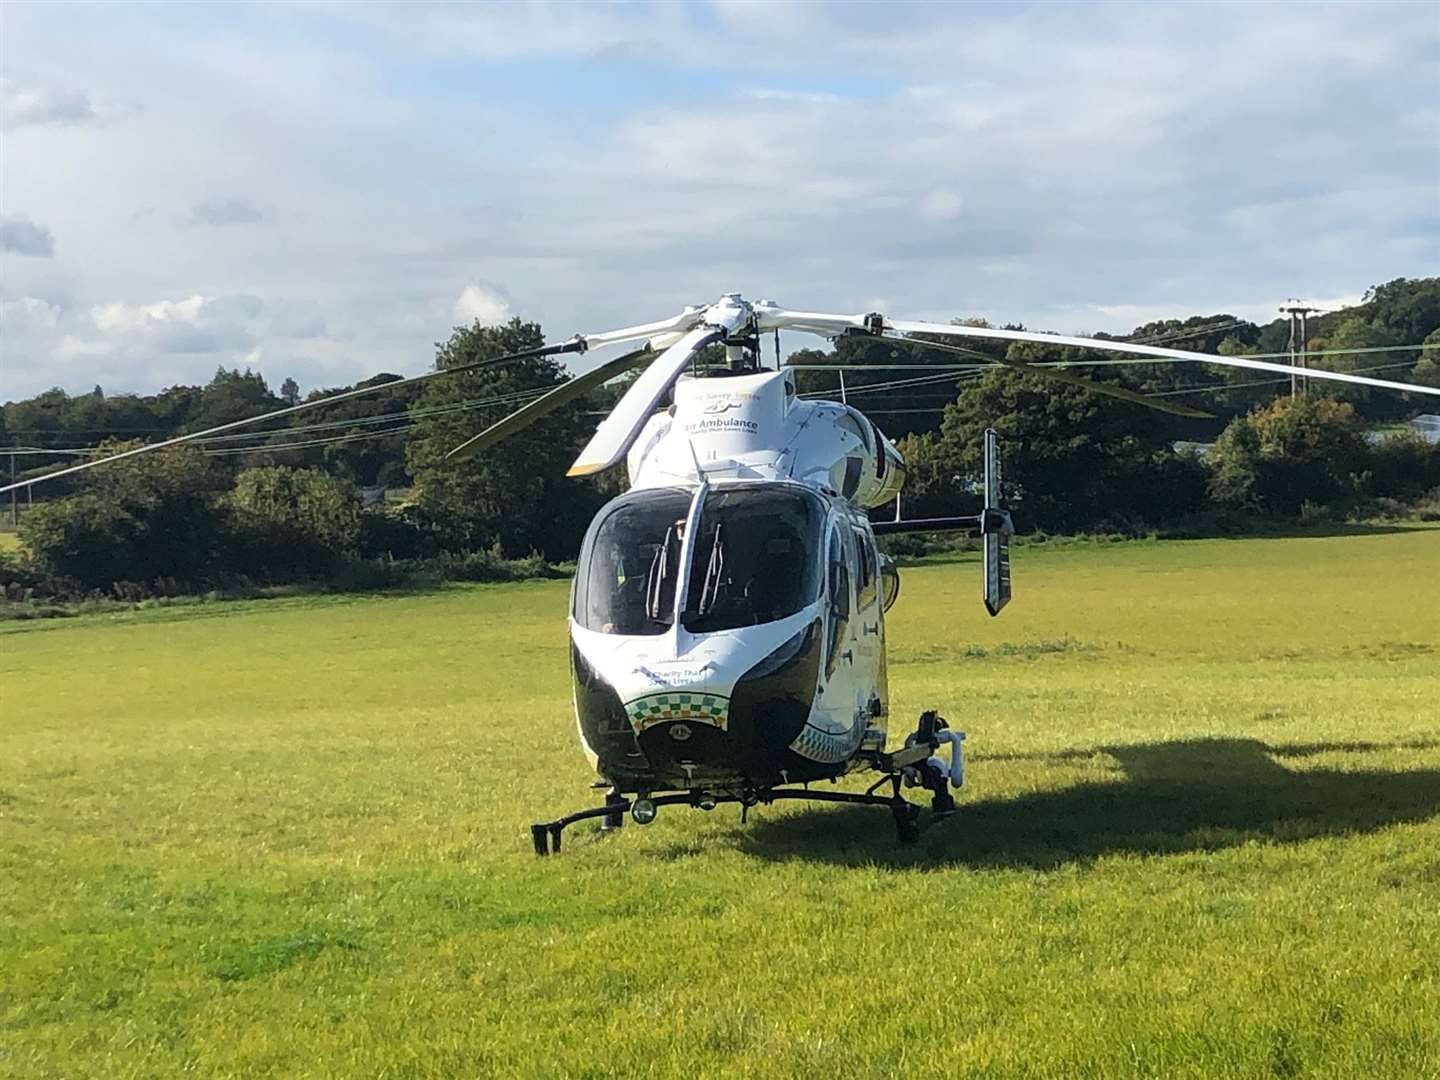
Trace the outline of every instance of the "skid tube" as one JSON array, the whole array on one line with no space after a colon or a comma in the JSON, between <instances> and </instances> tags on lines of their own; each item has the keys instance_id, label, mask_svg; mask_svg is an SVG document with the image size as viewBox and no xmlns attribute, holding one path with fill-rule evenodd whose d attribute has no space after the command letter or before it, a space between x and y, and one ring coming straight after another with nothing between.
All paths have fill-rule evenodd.
<instances>
[{"instance_id":1,"label":"skid tube","mask_svg":"<svg viewBox=\"0 0 1440 1080\"><path fill-rule=\"evenodd\" d=\"M579 821L596 818L614 819L631 811L636 801L645 801L655 808L667 805L683 805L709 809L721 803L738 803L745 807L782 800L803 800L889 807L894 817L900 842L912 842L918 835L917 823L920 808L900 795L901 779L898 773L882 777L864 793L786 788L766 788L737 793L713 793L702 789L633 799L621 796L610 796L604 805L585 809L548 822L531 825L532 844L537 855L558 854L561 849L561 836L566 827ZM877 794L877 789L888 782L893 788L890 796Z\"/></svg>"}]
</instances>

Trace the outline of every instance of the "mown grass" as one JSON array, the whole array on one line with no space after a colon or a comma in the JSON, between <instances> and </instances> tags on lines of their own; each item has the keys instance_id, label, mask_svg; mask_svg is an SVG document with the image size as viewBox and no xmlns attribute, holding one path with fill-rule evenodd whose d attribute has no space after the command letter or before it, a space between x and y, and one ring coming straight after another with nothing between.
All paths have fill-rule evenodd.
<instances>
[{"instance_id":1,"label":"mown grass","mask_svg":"<svg viewBox=\"0 0 1440 1080\"><path fill-rule=\"evenodd\" d=\"M983 616L973 561L910 567L890 623L896 713L935 707L969 732L970 771L961 814L899 849L887 814L795 805L751 812L664 810L655 825L602 840L577 826L555 860L529 854L526 825L592 800L571 717L563 641L564 583L461 586L421 596L294 598L5 625L0 643L0 1076L335 1075L734 1076L1423 1076L1440 1067L1440 529L1326 538L1033 547L1016 552L1016 602L995 621Z\"/></svg>"}]
</instances>

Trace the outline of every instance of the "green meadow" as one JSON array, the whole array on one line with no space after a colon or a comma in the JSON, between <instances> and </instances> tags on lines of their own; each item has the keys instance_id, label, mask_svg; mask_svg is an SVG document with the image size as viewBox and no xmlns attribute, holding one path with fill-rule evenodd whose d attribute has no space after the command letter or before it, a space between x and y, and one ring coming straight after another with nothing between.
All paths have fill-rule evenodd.
<instances>
[{"instance_id":1,"label":"green meadow","mask_svg":"<svg viewBox=\"0 0 1440 1080\"><path fill-rule=\"evenodd\" d=\"M797 804L710 812L666 807L653 825L606 838L577 825L556 859L531 854L527 825L594 801L570 710L562 582L453 587L420 595L239 601L0 626L0 1077L551 1076L1419 1077L1440 1075L1440 528L1400 527L1331 537L1026 546L1015 553L1015 602L994 621L982 612L976 563L965 558L909 568L889 620L894 741L932 706L968 733L969 770L960 813L899 847L888 812Z\"/></svg>"}]
</instances>

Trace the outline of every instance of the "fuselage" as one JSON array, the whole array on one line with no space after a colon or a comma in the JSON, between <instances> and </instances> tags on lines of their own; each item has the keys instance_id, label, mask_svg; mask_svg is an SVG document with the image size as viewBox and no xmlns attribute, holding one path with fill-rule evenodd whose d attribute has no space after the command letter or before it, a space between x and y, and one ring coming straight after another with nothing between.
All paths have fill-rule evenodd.
<instances>
[{"instance_id":1,"label":"fuselage","mask_svg":"<svg viewBox=\"0 0 1440 1080\"><path fill-rule=\"evenodd\" d=\"M570 616L576 711L581 737L601 779L624 792L762 787L841 775L860 750L883 747L888 703L885 665L882 573L894 573L877 553L865 506L890 497L903 477L903 463L876 428L855 411L834 403L797 401L789 370L724 378L680 380L672 409L653 417L630 455L632 489L603 508L590 526L577 565Z\"/></svg>"}]
</instances>

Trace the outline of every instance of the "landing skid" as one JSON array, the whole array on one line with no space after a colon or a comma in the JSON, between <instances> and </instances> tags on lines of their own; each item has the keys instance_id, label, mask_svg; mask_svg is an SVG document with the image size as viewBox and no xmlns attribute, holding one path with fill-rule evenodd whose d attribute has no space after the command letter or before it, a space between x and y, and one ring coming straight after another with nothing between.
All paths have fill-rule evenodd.
<instances>
[{"instance_id":1,"label":"landing skid","mask_svg":"<svg viewBox=\"0 0 1440 1080\"><path fill-rule=\"evenodd\" d=\"M901 796L901 785L928 789L936 816L943 819L957 809L949 787L959 788L963 781L962 732L950 731L945 720L932 710L921 715L916 731L906 738L905 745L892 753L866 750L854 759L882 774L864 793L803 788L749 787L726 791L696 789L653 796L645 793L629 798L612 789L606 795L605 804L531 826L532 841L537 856L560 852L563 829L576 822L601 817L604 832L620 828L627 813L641 826L652 821L661 805L685 805L709 811L722 802L742 805L742 823L748 807L783 800L800 800L886 807L892 811L900 843L907 843L917 839L920 808ZM952 748L948 773L942 760L934 755L947 743ZM889 795L877 794L887 783L892 791Z\"/></svg>"},{"instance_id":2,"label":"landing skid","mask_svg":"<svg viewBox=\"0 0 1440 1080\"><path fill-rule=\"evenodd\" d=\"M629 798L612 794L607 796L605 805L582 810L549 822L537 823L530 827L535 853L540 856L560 852L562 832L570 825L587 819L604 818L607 830L617 828L622 815L628 813L639 823L649 823L659 806L682 805L709 810L722 803L737 803L747 810L750 806L784 800L801 800L887 807L892 811L900 842L912 842L918 835L918 819L921 808L900 795L901 777L896 774L884 777L865 793L787 788L771 788L725 793L696 789L690 791L646 797ZM892 786L892 795L876 794L876 789L888 782Z\"/></svg>"}]
</instances>

